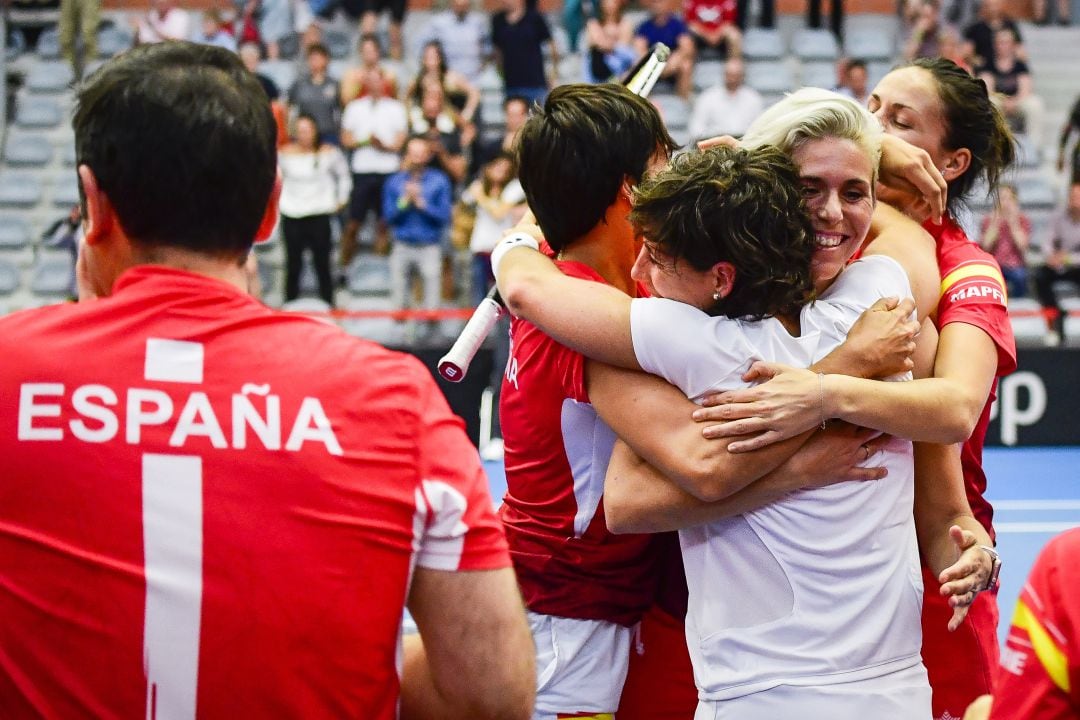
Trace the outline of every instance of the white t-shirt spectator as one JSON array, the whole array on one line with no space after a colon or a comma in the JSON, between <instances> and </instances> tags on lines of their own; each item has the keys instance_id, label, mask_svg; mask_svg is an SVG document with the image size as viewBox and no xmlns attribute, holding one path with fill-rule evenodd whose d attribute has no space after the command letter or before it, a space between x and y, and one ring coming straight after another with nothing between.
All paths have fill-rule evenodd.
<instances>
[{"instance_id":1,"label":"white t-shirt spectator","mask_svg":"<svg viewBox=\"0 0 1080 720\"><path fill-rule=\"evenodd\" d=\"M381 98L361 97L349 102L345 109L342 121L342 129L349 131L358 142L364 142L374 136L383 144L392 144L398 136L408 131L408 118L404 104L393 98ZM352 173L392 174L400 169L400 153L380 149L367 142L354 150L350 161Z\"/></svg>"},{"instance_id":2,"label":"white t-shirt spectator","mask_svg":"<svg viewBox=\"0 0 1080 720\"><path fill-rule=\"evenodd\" d=\"M501 219L497 219L482 206L477 205L476 218L470 241L470 252L475 253L491 253L498 242L502 239L503 233L515 224L515 218L511 212ZM526 198L520 181L515 178L509 182L500 195L500 199L504 204L513 205L518 205L525 202ZM463 198L466 202L475 202L467 190Z\"/></svg>"},{"instance_id":3,"label":"white t-shirt spectator","mask_svg":"<svg viewBox=\"0 0 1080 720\"><path fill-rule=\"evenodd\" d=\"M317 153L279 153L278 160L282 178L282 188L279 204L279 211L283 216L293 218L333 214L348 201L353 184L342 152L336 146L324 144Z\"/></svg>"},{"instance_id":4,"label":"white t-shirt spectator","mask_svg":"<svg viewBox=\"0 0 1080 720\"><path fill-rule=\"evenodd\" d=\"M184 10L174 7L160 12L152 8L139 22L137 36L139 44L149 44L171 40L187 40L191 35L191 23L189 14Z\"/></svg>"},{"instance_id":5,"label":"white t-shirt spectator","mask_svg":"<svg viewBox=\"0 0 1080 720\"><path fill-rule=\"evenodd\" d=\"M702 92L694 104L688 130L692 138L697 139L718 135L741 136L751 124L764 110L764 102L760 94L751 87L743 85L733 92L728 91L726 87L721 85L712 87Z\"/></svg>"}]
</instances>

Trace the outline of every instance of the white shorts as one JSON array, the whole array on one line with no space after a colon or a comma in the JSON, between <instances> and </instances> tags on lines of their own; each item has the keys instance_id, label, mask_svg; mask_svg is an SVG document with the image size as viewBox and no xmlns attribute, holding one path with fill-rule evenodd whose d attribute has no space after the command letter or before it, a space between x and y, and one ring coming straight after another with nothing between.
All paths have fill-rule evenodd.
<instances>
[{"instance_id":1,"label":"white shorts","mask_svg":"<svg viewBox=\"0 0 1080 720\"><path fill-rule=\"evenodd\" d=\"M533 720L555 720L557 715L590 714L602 716L612 714L617 710L628 667L632 629L611 622L573 619L528 612L528 619L537 650L537 698Z\"/></svg>"},{"instance_id":2,"label":"white shorts","mask_svg":"<svg viewBox=\"0 0 1080 720\"><path fill-rule=\"evenodd\" d=\"M931 692L925 667L920 664L882 677L847 683L811 686L782 685L765 691L723 701L699 701L694 720L773 720L786 717L796 717L800 720L931 720Z\"/></svg>"}]
</instances>

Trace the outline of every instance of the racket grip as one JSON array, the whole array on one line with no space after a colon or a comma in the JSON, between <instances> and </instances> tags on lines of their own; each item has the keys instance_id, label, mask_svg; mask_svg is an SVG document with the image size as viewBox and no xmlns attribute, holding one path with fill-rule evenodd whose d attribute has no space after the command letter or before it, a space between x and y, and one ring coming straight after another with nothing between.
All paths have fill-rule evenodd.
<instances>
[{"instance_id":1,"label":"racket grip","mask_svg":"<svg viewBox=\"0 0 1080 720\"><path fill-rule=\"evenodd\" d=\"M477 352L499 318L506 311L496 300L489 296L482 300L448 353L439 360L438 373L449 382L461 382Z\"/></svg>"}]
</instances>

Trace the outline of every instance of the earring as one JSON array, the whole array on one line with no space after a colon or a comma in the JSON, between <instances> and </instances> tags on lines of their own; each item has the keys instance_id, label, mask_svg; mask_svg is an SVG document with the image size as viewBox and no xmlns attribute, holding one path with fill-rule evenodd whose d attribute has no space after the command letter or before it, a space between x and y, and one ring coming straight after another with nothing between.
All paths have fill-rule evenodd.
<instances>
[{"instance_id":1,"label":"earring","mask_svg":"<svg viewBox=\"0 0 1080 720\"><path fill-rule=\"evenodd\" d=\"M719 291L714 291L714 292L712 296L714 301L718 301L721 299L721 295Z\"/></svg>"}]
</instances>

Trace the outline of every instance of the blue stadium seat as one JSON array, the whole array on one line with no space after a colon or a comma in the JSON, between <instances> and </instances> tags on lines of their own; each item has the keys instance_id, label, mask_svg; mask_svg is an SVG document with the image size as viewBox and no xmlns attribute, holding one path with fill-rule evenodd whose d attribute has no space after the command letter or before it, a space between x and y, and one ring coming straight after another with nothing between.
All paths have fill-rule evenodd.
<instances>
[{"instance_id":1,"label":"blue stadium seat","mask_svg":"<svg viewBox=\"0 0 1080 720\"><path fill-rule=\"evenodd\" d=\"M845 40L845 53L848 57L860 59L868 62L873 61L891 61L895 56L895 38L882 29L870 28L865 28L857 32L847 32Z\"/></svg>"},{"instance_id":2,"label":"blue stadium seat","mask_svg":"<svg viewBox=\"0 0 1080 720\"><path fill-rule=\"evenodd\" d=\"M282 304L281 309L286 311L306 313L320 313L329 311L331 308L325 301L320 298L312 297L301 297Z\"/></svg>"},{"instance_id":3,"label":"blue stadium seat","mask_svg":"<svg viewBox=\"0 0 1080 720\"><path fill-rule=\"evenodd\" d=\"M43 166L49 163L53 154L52 144L47 139L39 135L10 133L7 138L3 155L4 162L13 166Z\"/></svg>"},{"instance_id":4,"label":"blue stadium seat","mask_svg":"<svg viewBox=\"0 0 1080 720\"><path fill-rule=\"evenodd\" d=\"M388 259L383 257L373 256L362 256L358 262L353 263L348 274L347 287L350 293L360 296L379 296L388 295L390 291L390 275Z\"/></svg>"},{"instance_id":5,"label":"blue stadium seat","mask_svg":"<svg viewBox=\"0 0 1080 720\"><path fill-rule=\"evenodd\" d=\"M28 246L31 240L31 234L29 226L23 218L9 215L0 216L0 250L20 250Z\"/></svg>"},{"instance_id":6,"label":"blue stadium seat","mask_svg":"<svg viewBox=\"0 0 1080 720\"><path fill-rule=\"evenodd\" d=\"M62 119L62 114L59 104L51 98L39 97L25 97L17 102L16 125L23 128L53 128L59 125Z\"/></svg>"},{"instance_id":7,"label":"blue stadium seat","mask_svg":"<svg viewBox=\"0 0 1080 720\"><path fill-rule=\"evenodd\" d=\"M52 27L43 31L39 37L36 48L38 56L43 59L50 60L58 59L60 55L59 33L57 27Z\"/></svg>"},{"instance_id":8,"label":"blue stadium seat","mask_svg":"<svg viewBox=\"0 0 1080 720\"><path fill-rule=\"evenodd\" d=\"M324 30L323 35L323 44L329 50L331 58L338 59L343 59L348 58L352 49L352 45L349 34L344 31L329 28Z\"/></svg>"},{"instance_id":9,"label":"blue stadium seat","mask_svg":"<svg viewBox=\"0 0 1080 720\"><path fill-rule=\"evenodd\" d=\"M20 274L19 270L14 264L0 258L0 295L10 295L18 289L20 282Z\"/></svg>"},{"instance_id":10,"label":"blue stadium seat","mask_svg":"<svg viewBox=\"0 0 1080 720\"><path fill-rule=\"evenodd\" d=\"M23 174L5 173L0 175L0 207L13 208L31 208L38 204L42 197L42 189L40 181L34 176Z\"/></svg>"},{"instance_id":11,"label":"blue stadium seat","mask_svg":"<svg viewBox=\"0 0 1080 720\"><path fill-rule=\"evenodd\" d=\"M33 66L27 76L26 87L31 93L46 94L57 94L66 92L73 80L73 73L71 68L65 61L54 61L52 62L40 62Z\"/></svg>"},{"instance_id":12,"label":"blue stadium seat","mask_svg":"<svg viewBox=\"0 0 1080 720\"><path fill-rule=\"evenodd\" d=\"M266 60L259 64L258 71L272 80L283 94L287 92L295 80L297 75L297 63L286 60Z\"/></svg>"},{"instance_id":13,"label":"blue stadium seat","mask_svg":"<svg viewBox=\"0 0 1080 720\"><path fill-rule=\"evenodd\" d=\"M1051 210L1057 206L1057 199L1053 186L1042 176L1019 178L1016 184L1019 199L1022 207L1028 210L1034 210L1038 209Z\"/></svg>"},{"instance_id":14,"label":"blue stadium seat","mask_svg":"<svg viewBox=\"0 0 1080 720\"><path fill-rule=\"evenodd\" d=\"M835 61L839 54L839 48L835 37L829 30L805 28L796 32L792 44L792 52L803 61L812 61L816 60Z\"/></svg>"},{"instance_id":15,"label":"blue stadium seat","mask_svg":"<svg viewBox=\"0 0 1080 720\"><path fill-rule=\"evenodd\" d=\"M53 181L52 196L52 201L53 205L63 208L69 208L80 201L77 178L75 171L70 171L62 175L55 177Z\"/></svg>"},{"instance_id":16,"label":"blue stadium seat","mask_svg":"<svg viewBox=\"0 0 1080 720\"><path fill-rule=\"evenodd\" d=\"M65 166L74 167L77 161L75 144L73 139L63 145L60 152L61 160Z\"/></svg>"},{"instance_id":17,"label":"blue stadium seat","mask_svg":"<svg viewBox=\"0 0 1080 720\"><path fill-rule=\"evenodd\" d=\"M705 60L695 63L693 74L693 82L695 89L699 91L721 84L723 81L724 63L720 61L710 60Z\"/></svg>"},{"instance_id":18,"label":"blue stadium seat","mask_svg":"<svg viewBox=\"0 0 1080 720\"><path fill-rule=\"evenodd\" d=\"M834 63L826 62L812 62L808 63L804 63L801 69L801 77L800 84L805 87L814 87L832 90L836 85L836 69Z\"/></svg>"},{"instance_id":19,"label":"blue stadium seat","mask_svg":"<svg viewBox=\"0 0 1080 720\"><path fill-rule=\"evenodd\" d=\"M776 29L751 28L746 31L743 41L743 55L748 61L759 60L780 60L785 54L785 49L782 37Z\"/></svg>"},{"instance_id":20,"label":"blue stadium seat","mask_svg":"<svg viewBox=\"0 0 1080 720\"><path fill-rule=\"evenodd\" d=\"M657 106L666 125L670 129L678 131L686 128L689 121L690 109L689 102L675 95L659 94L651 97L652 102Z\"/></svg>"},{"instance_id":21,"label":"blue stadium seat","mask_svg":"<svg viewBox=\"0 0 1080 720\"><path fill-rule=\"evenodd\" d=\"M31 291L36 295L51 296L65 296L70 293L73 270L72 260L66 256L50 256L39 259L33 268L30 284Z\"/></svg>"},{"instance_id":22,"label":"blue stadium seat","mask_svg":"<svg viewBox=\"0 0 1080 720\"><path fill-rule=\"evenodd\" d=\"M796 85L795 79L789 66L782 62L759 62L746 65L746 84L765 95L775 95L793 90Z\"/></svg>"},{"instance_id":23,"label":"blue stadium seat","mask_svg":"<svg viewBox=\"0 0 1080 720\"><path fill-rule=\"evenodd\" d=\"M1017 160L1019 167L1027 169L1035 168L1039 167L1041 160L1041 149L1025 135L1017 135Z\"/></svg>"},{"instance_id":24,"label":"blue stadium seat","mask_svg":"<svg viewBox=\"0 0 1080 720\"><path fill-rule=\"evenodd\" d=\"M1047 331L1047 325L1041 313L1041 306L1034 298L1010 298L1008 304L1011 325L1016 339L1021 342L1029 342L1042 341Z\"/></svg>"},{"instance_id":25,"label":"blue stadium seat","mask_svg":"<svg viewBox=\"0 0 1080 720\"><path fill-rule=\"evenodd\" d=\"M133 46L133 36L116 27L106 27L99 30L97 38L98 52L99 57L104 58L110 58Z\"/></svg>"}]
</instances>

